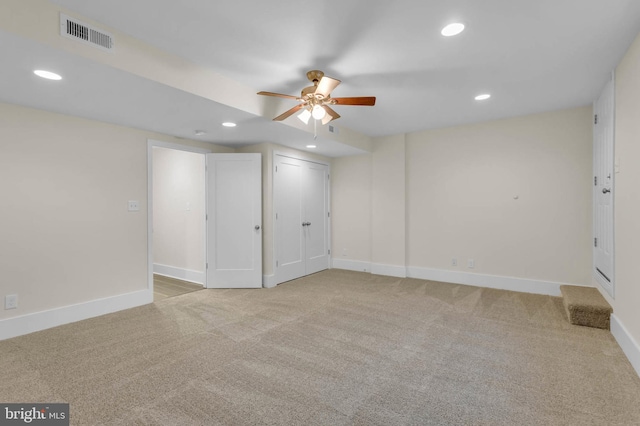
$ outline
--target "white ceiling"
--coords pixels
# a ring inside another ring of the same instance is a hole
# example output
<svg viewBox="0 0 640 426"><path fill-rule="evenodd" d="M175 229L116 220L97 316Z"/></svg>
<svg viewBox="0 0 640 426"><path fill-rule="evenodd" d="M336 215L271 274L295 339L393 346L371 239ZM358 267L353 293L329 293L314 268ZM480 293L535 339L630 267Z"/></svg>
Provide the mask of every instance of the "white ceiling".
<svg viewBox="0 0 640 426"><path fill-rule="evenodd" d="M344 82L333 92L334 96L377 96L375 107L335 106L342 116L336 124L374 137L587 105L592 102L640 29L640 1L634 0L355 0L335 1L281 0L275 1L239 0L109 0L51 0L65 8L189 60L250 87L261 90L297 95L308 83L305 72L316 68ZM194 128L214 127L210 121L235 120L240 124L233 134L217 127L206 140L229 144L299 140L301 131L208 100L5 33L0 31L1 50L4 56L2 72L10 77L0 82L1 100L192 138ZM33 69L33 58L45 58L50 55L74 64L74 78L65 77L65 84L54 88L21 71ZM453 21L465 22L466 30L459 36L447 38L440 35L440 28ZM336 146L327 155L349 155L358 150ZM473 96L486 92L493 94L491 100L477 103ZM282 101L282 112L290 106L296 101Z"/></svg>

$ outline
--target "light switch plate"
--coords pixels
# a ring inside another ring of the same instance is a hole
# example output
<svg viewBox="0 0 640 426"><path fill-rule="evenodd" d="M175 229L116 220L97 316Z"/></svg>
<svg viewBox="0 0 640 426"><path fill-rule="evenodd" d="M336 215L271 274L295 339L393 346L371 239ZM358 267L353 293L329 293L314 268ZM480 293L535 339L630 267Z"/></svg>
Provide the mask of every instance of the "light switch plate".
<svg viewBox="0 0 640 426"><path fill-rule="evenodd" d="M18 306L18 295L13 294L15 295L6 295L5 298L5 310L12 309L16 309Z"/></svg>

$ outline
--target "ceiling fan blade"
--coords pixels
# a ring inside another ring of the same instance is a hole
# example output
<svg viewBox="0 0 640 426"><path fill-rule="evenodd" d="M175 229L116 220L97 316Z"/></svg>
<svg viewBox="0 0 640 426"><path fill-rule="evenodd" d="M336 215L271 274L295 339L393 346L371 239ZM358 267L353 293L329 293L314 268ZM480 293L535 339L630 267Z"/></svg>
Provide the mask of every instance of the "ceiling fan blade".
<svg viewBox="0 0 640 426"><path fill-rule="evenodd" d="M319 94L327 98L330 94L342 81L335 79L329 77L323 76L320 81L315 91L315 94Z"/></svg>
<svg viewBox="0 0 640 426"><path fill-rule="evenodd" d="M306 105L304 104L299 104L288 110L282 114L274 118L273 121L281 121L289 117L301 109Z"/></svg>
<svg viewBox="0 0 640 426"><path fill-rule="evenodd" d="M344 97L342 98L332 98L333 104L338 105L343 105L364 106L374 106L376 101L376 97Z"/></svg>
<svg viewBox="0 0 640 426"><path fill-rule="evenodd" d="M322 105L325 110L327 114L325 116L322 120L322 124L324 125L333 120L336 119L340 118L340 115L334 110L328 106L326 105Z"/></svg>
<svg viewBox="0 0 640 426"><path fill-rule="evenodd" d="M261 91L256 94L260 95L269 96L285 98L290 99L299 99L299 98L295 96L282 94L270 92L262 91Z"/></svg>

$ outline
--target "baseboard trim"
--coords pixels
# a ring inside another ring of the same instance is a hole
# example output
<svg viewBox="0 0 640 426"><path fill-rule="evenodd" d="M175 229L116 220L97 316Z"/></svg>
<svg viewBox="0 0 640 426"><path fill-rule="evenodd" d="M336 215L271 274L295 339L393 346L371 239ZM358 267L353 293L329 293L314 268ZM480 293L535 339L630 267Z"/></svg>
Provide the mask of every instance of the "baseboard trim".
<svg viewBox="0 0 640 426"><path fill-rule="evenodd" d="M521 278L502 276L480 274L454 271L415 267L407 267L407 277L422 279L467 285L529 293L556 296L560 296L560 285L576 285L574 284L553 282Z"/></svg>
<svg viewBox="0 0 640 426"><path fill-rule="evenodd" d="M407 271L406 267L402 266L381 264L371 263L371 272L372 274L388 276L403 278L407 277Z"/></svg>
<svg viewBox="0 0 640 426"><path fill-rule="evenodd" d="M625 354L638 375L640 377L640 346L615 314L611 314L610 330L615 339Z"/></svg>
<svg viewBox="0 0 640 426"><path fill-rule="evenodd" d="M332 258L332 268L350 270L403 278L406 277L474 286L554 296L560 296L560 285L574 285L572 284L511 277L481 274L417 267L408 267L370 263L371 262Z"/></svg>
<svg viewBox="0 0 640 426"><path fill-rule="evenodd" d="M371 262L352 260L343 259L335 258L331 258L331 267L337 269L349 270L353 271L366 272L371 272Z"/></svg>
<svg viewBox="0 0 640 426"><path fill-rule="evenodd" d="M0 320L0 340L3 340L63 325L139 306L145 305L153 302L153 291L148 289L130 293L62 307L11 318Z"/></svg>
<svg viewBox="0 0 640 426"><path fill-rule="evenodd" d="M205 285L205 272L192 270L154 263L153 266L153 273L185 281L192 282L198 284Z"/></svg>
<svg viewBox="0 0 640 426"><path fill-rule="evenodd" d="M263 275L262 282L263 288L272 288L276 287L278 283L276 282L275 275Z"/></svg>

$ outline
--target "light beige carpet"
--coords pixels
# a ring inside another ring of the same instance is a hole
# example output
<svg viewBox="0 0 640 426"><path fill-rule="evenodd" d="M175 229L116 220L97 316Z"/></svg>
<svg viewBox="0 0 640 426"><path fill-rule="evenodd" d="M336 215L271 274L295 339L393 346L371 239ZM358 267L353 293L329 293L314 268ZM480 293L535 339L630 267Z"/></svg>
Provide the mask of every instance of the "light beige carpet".
<svg viewBox="0 0 640 426"><path fill-rule="evenodd" d="M202 290L203 286L201 285L157 274L154 274L154 303L169 297L173 297L195 291Z"/></svg>
<svg viewBox="0 0 640 426"><path fill-rule="evenodd" d="M608 331L570 325L564 317L562 301L558 298L336 270L330 270L269 289L241 290L203 290L163 300L158 303L0 342L0 402L69 402L72 424L81 425L405 425L640 425L640 380Z"/></svg>

